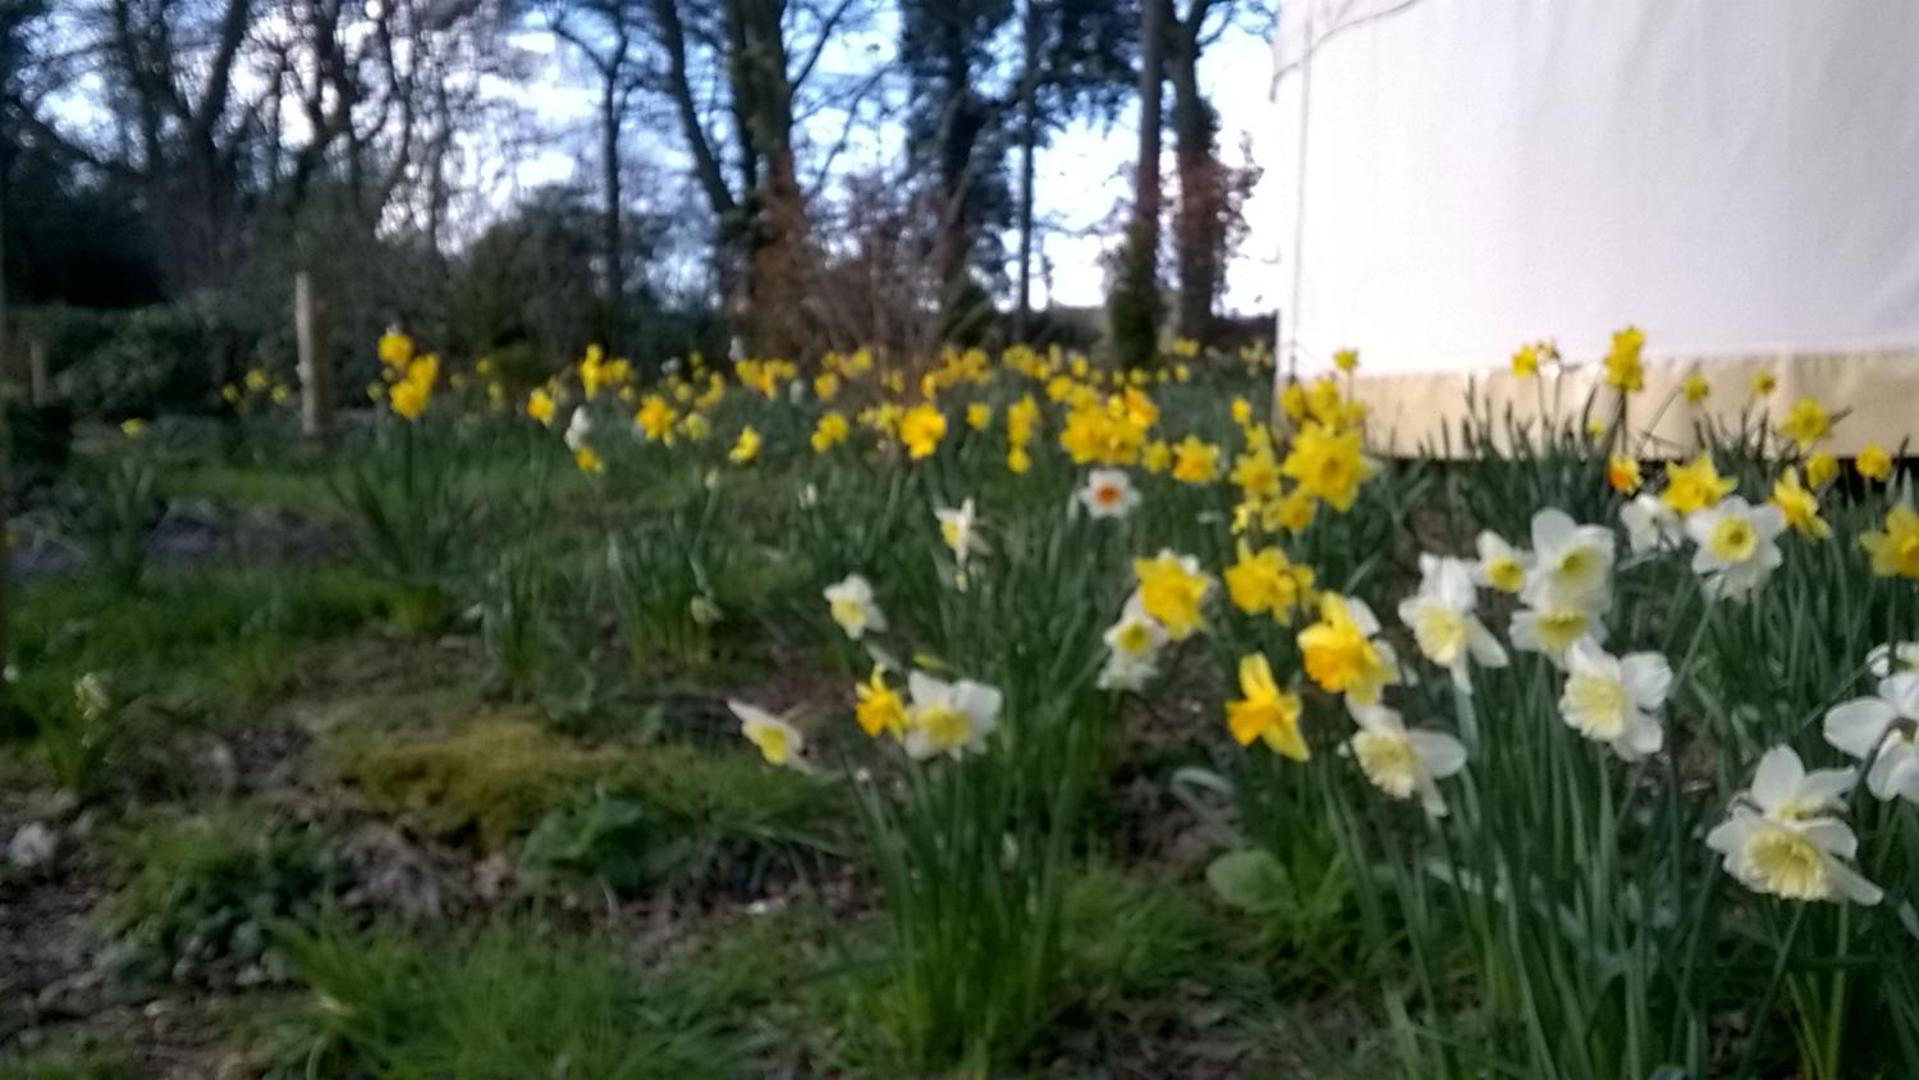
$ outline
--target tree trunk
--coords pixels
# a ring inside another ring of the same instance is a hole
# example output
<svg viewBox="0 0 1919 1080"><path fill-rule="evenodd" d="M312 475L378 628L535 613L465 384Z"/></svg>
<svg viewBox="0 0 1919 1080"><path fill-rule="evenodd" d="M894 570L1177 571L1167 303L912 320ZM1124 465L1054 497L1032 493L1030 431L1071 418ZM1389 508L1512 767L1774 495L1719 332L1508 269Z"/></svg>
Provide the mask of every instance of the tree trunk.
<svg viewBox="0 0 1919 1080"><path fill-rule="evenodd" d="M1168 58L1168 74L1174 90L1173 117L1180 199L1175 216L1175 241L1178 284L1176 324L1179 335L1205 344L1212 335L1214 305L1220 291L1224 238L1225 192L1215 146L1216 115L1203 96L1197 80L1198 45L1195 27L1183 27Z"/></svg>
<svg viewBox="0 0 1919 1080"><path fill-rule="evenodd" d="M605 263L604 274L607 307L606 346L614 351L621 348L626 314L626 280L624 256L623 215L620 164L621 119L619 87L620 67L615 61L606 72L601 105L601 131L604 198L603 242Z"/></svg>
<svg viewBox="0 0 1919 1080"><path fill-rule="evenodd" d="M1031 268L1033 249L1033 221L1036 141L1038 136L1037 95L1040 52L1039 0L1026 0L1024 16L1024 74L1021 90L1021 121L1018 211L1018 271L1014 336L1017 341L1026 342L1030 331L1031 307Z"/></svg>
<svg viewBox="0 0 1919 1080"><path fill-rule="evenodd" d="M1108 310L1115 356L1125 367L1136 368L1152 363L1156 356L1160 317L1157 272L1161 196L1160 157L1164 41L1168 0L1142 0L1141 26L1139 146L1136 170L1134 209Z"/></svg>

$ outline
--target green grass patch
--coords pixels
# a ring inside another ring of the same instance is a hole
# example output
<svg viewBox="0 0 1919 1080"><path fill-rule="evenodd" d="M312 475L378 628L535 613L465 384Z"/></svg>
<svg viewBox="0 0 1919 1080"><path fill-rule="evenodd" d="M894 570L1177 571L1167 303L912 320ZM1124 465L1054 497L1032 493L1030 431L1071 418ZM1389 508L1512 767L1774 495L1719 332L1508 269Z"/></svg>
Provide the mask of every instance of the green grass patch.
<svg viewBox="0 0 1919 1080"><path fill-rule="evenodd" d="M727 983L703 978L673 978L636 971L603 945L556 940L528 927L501 925L476 933L426 939L386 925L363 935L337 926L289 937L287 947L314 997L284 1034L286 1066L313 1075L372 1075L392 1077L548 1076L630 1078L728 1075L741 1072L750 1054L744 1038L725 1022Z"/></svg>

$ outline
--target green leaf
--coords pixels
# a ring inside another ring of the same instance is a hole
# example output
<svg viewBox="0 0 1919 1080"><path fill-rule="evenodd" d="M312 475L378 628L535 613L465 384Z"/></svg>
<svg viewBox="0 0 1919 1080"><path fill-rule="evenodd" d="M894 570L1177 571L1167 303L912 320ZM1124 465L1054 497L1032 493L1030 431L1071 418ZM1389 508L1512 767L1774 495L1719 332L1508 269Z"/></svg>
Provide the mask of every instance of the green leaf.
<svg viewBox="0 0 1919 1080"><path fill-rule="evenodd" d="M1268 852L1256 848L1227 853L1215 859L1205 872L1208 883L1226 904L1249 912L1262 913L1278 910L1291 900L1293 893L1291 882L1283 866Z"/></svg>

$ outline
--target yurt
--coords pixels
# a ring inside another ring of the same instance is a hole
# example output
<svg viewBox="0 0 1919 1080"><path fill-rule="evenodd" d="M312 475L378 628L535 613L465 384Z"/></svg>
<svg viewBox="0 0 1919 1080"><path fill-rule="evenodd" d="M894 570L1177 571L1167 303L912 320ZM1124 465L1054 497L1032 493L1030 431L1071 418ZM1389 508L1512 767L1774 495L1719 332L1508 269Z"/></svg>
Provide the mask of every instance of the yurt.
<svg viewBox="0 0 1919 1080"><path fill-rule="evenodd" d="M1360 351L1355 391L1369 404L1381 448L1408 453L1460 412L1469 382L1482 395L1524 410L1540 396L1507 371L1521 344L1550 339L1588 384L1614 332L1630 325L1644 331L1647 414L1695 371L1711 384L1704 408L1731 415L1751 406L1778 414L1802 394L1849 413L1836 429L1833 450L1850 454L1871 441L1894 447L1919 427L1919 6L1906 0L1291 0L1274 33L1273 145L1267 177L1278 220L1281 374L1313 375L1344 348ZM1656 418L1661 434L1680 442L1696 417L1677 407ZM1778 387L1755 400L1754 380L1773 376Z"/></svg>

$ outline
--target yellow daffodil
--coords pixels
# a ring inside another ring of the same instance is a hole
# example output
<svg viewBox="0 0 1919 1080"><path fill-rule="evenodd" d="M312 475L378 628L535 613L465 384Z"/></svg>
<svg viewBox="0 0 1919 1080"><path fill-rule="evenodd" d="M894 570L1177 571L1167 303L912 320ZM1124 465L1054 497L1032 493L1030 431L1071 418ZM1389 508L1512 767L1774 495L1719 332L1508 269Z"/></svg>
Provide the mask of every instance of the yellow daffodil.
<svg viewBox="0 0 1919 1080"><path fill-rule="evenodd" d="M1251 403L1243 397L1235 396L1230 403L1230 414L1234 423L1241 426L1248 424L1252 420L1253 412Z"/></svg>
<svg viewBox="0 0 1919 1080"><path fill-rule="evenodd" d="M930 402L923 402L906 411L899 422L898 435L901 444L907 448L910 460L921 460L933 455L947 431L947 421L941 410Z"/></svg>
<svg viewBox="0 0 1919 1080"><path fill-rule="evenodd" d="M1609 486L1614 490L1625 495L1635 494L1642 484L1642 476L1639 463L1636 459L1622 455L1613 455L1608 462L1607 479Z"/></svg>
<svg viewBox="0 0 1919 1080"><path fill-rule="evenodd" d="M1893 462L1890 453L1877 443L1869 443L1856 457L1854 463L1855 470L1864 479L1882 482L1889 480L1892 474Z"/></svg>
<svg viewBox="0 0 1919 1080"><path fill-rule="evenodd" d="M1807 485L1815 490L1830 483L1838 477L1840 469L1838 459L1830 452L1821 451L1808 457L1805 463L1805 476Z"/></svg>
<svg viewBox="0 0 1919 1080"><path fill-rule="evenodd" d="M1806 451L1830 433L1832 422L1831 417L1816 399L1808 396L1797 399L1777 426L1778 433L1794 442L1802 453Z"/></svg>
<svg viewBox="0 0 1919 1080"><path fill-rule="evenodd" d="M710 422L704 414L697 412L689 412L680 422L680 432L690 440L698 441L704 438L710 431Z"/></svg>
<svg viewBox="0 0 1919 1080"><path fill-rule="evenodd" d="M1275 459L1270 448L1270 442L1259 444L1249 451L1236 456L1229 478L1240 490L1244 498L1250 501L1276 498L1280 493L1282 476L1279 463Z"/></svg>
<svg viewBox="0 0 1919 1080"><path fill-rule="evenodd" d="M1786 523L1802 534L1814 540L1823 540L1831 536L1831 527L1820 515L1817 497L1812 491L1801 485L1797 468L1788 467L1772 488L1771 503L1783 513Z"/></svg>
<svg viewBox="0 0 1919 1080"><path fill-rule="evenodd" d="M1335 351L1332 358L1334 366L1340 371L1346 373L1351 373L1357 368L1359 361L1359 352L1354 349L1348 348Z"/></svg>
<svg viewBox="0 0 1919 1080"><path fill-rule="evenodd" d="M1357 430L1336 430L1318 422L1306 422L1282 465L1282 472L1297 482L1301 488L1342 512L1349 510L1368 471L1361 449L1360 434Z"/></svg>
<svg viewBox="0 0 1919 1080"><path fill-rule="evenodd" d="M1171 466L1173 455L1172 447L1163 440L1154 440L1144 446L1141 456L1141 467L1149 473L1158 475L1166 472Z"/></svg>
<svg viewBox="0 0 1919 1080"><path fill-rule="evenodd" d="M869 737L878 737L883 731L897 740L904 737L907 721L907 713L903 699L885 680L883 668L875 667L866 682L855 686L856 702L855 717L858 724Z"/></svg>
<svg viewBox="0 0 1919 1080"><path fill-rule="evenodd" d="M850 431L850 424L844 415L836 411L829 411L821 415L810 438L810 443L815 453L824 453L848 438Z"/></svg>
<svg viewBox="0 0 1919 1080"><path fill-rule="evenodd" d="M1235 740L1244 746L1259 738L1274 752L1295 761L1307 761L1311 753L1298 727L1303 705L1297 695L1276 686L1267 658L1260 653L1245 655L1239 662L1238 678L1243 698L1226 703L1228 727Z"/></svg>
<svg viewBox="0 0 1919 1080"><path fill-rule="evenodd" d="M1710 393L1710 384L1699 372L1693 371L1687 375L1682 385L1682 391L1684 398L1689 405L1699 405L1707 399Z"/></svg>
<svg viewBox="0 0 1919 1080"><path fill-rule="evenodd" d="M1605 380L1608 385L1624 393L1633 393L1644 389L1644 373L1642 354L1645 336L1637 327L1630 326L1613 334L1610 349L1605 360Z"/></svg>
<svg viewBox="0 0 1919 1080"><path fill-rule="evenodd" d="M993 413L992 405L980 402L969 404L965 413L966 424L974 431L985 431L990 425Z"/></svg>
<svg viewBox="0 0 1919 1080"><path fill-rule="evenodd" d="M379 338L377 349L379 358L383 365L396 369L404 369L414 356L414 345L410 337L397 331L388 331Z"/></svg>
<svg viewBox="0 0 1919 1080"><path fill-rule="evenodd" d="M1163 550L1153 559L1136 559L1133 565L1138 584L1136 595L1140 605L1146 613L1163 626L1172 640L1180 641L1205 628L1202 605L1211 587L1211 579L1200 571L1197 558Z"/></svg>
<svg viewBox="0 0 1919 1080"><path fill-rule="evenodd" d="M1251 615L1267 614L1282 625L1290 625L1296 609L1307 602L1311 593L1314 576L1310 567L1292 564L1278 546L1269 546L1256 552L1243 540L1237 544L1237 561L1223 572L1223 579L1230 600L1239 609Z"/></svg>
<svg viewBox="0 0 1919 1080"><path fill-rule="evenodd" d="M1303 533L1311 524L1316 514L1317 502L1309 491L1301 487L1295 487L1279 499L1266 502L1262 509L1262 522L1268 529L1281 528L1295 535Z"/></svg>
<svg viewBox="0 0 1919 1080"><path fill-rule="evenodd" d="M131 418L122 422L120 426L123 435L130 439L138 439L145 435L148 427L146 421L138 418Z"/></svg>
<svg viewBox="0 0 1919 1080"><path fill-rule="evenodd" d="M526 414L541 424L550 427L554 420L556 404L551 394L546 389L536 388L530 393L525 408Z"/></svg>
<svg viewBox="0 0 1919 1080"><path fill-rule="evenodd" d="M1879 576L1919 579L1919 516L1910 505L1901 504L1889 510L1882 531L1868 532L1860 538L1860 543L1870 556L1872 572Z"/></svg>
<svg viewBox="0 0 1919 1080"><path fill-rule="evenodd" d="M813 382L814 395L823 403L829 403L834 400L840 390L841 380L839 375L831 371L827 371L816 377Z"/></svg>
<svg viewBox="0 0 1919 1080"><path fill-rule="evenodd" d="M1666 505L1679 514L1684 515L1715 505L1736 487L1736 480L1719 476L1710 455L1702 453L1692 461L1683 465L1672 463L1666 464L1667 485L1661 496Z"/></svg>
<svg viewBox="0 0 1919 1080"><path fill-rule="evenodd" d="M1219 446L1204 441L1193 435L1189 435L1173 448L1175 460L1172 469L1172 478L1187 484L1208 484L1217 477Z"/></svg>
<svg viewBox="0 0 1919 1080"><path fill-rule="evenodd" d="M1538 373L1541 359L1539 347L1531 343L1520 347L1510 358L1510 369L1513 375L1522 379L1535 377Z"/></svg>
<svg viewBox="0 0 1919 1080"><path fill-rule="evenodd" d="M634 419L635 425L649 442L670 441L678 418L677 411L658 394L649 394L643 399Z"/></svg>
<svg viewBox="0 0 1919 1080"><path fill-rule="evenodd" d="M762 438L754 427L747 425L741 430L734 446L729 450L728 457L731 462L737 465L744 465L753 461L758 455L762 446Z"/></svg>
<svg viewBox="0 0 1919 1080"><path fill-rule="evenodd" d="M1016 475L1023 475L1030 470L1032 463L1029 453L1024 447L1016 446L1009 450L1006 460L1006 466L1008 471Z"/></svg>
<svg viewBox="0 0 1919 1080"><path fill-rule="evenodd" d="M576 466L581 472L591 475L597 475L603 473L605 468L603 460L587 445L581 445L574 450L573 456Z"/></svg>
<svg viewBox="0 0 1919 1080"><path fill-rule="evenodd" d="M1754 376L1751 382L1751 390L1754 397L1767 397L1777 388L1777 377L1769 371L1762 371Z"/></svg>
<svg viewBox="0 0 1919 1080"><path fill-rule="evenodd" d="M1364 602L1329 592L1320 594L1321 619L1302 630L1297 639L1307 676L1328 693L1345 693L1353 703L1376 704L1385 686L1398 681L1397 665L1389 645L1372 640L1380 629L1376 618Z"/></svg>

